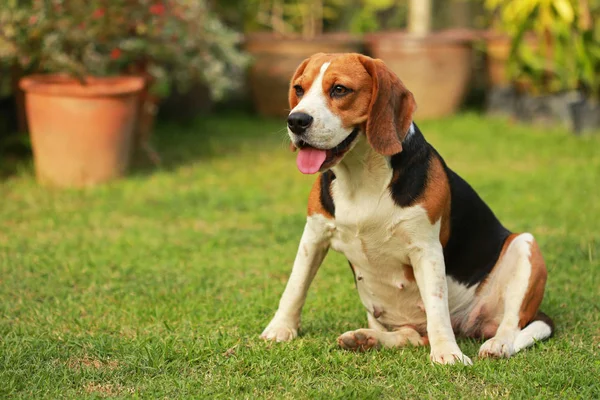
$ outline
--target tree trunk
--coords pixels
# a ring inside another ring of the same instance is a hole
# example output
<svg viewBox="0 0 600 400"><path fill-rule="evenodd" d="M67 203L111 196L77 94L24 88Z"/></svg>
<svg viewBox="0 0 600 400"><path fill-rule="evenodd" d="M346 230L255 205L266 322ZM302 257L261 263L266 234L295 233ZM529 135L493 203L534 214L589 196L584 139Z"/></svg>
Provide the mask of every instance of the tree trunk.
<svg viewBox="0 0 600 400"><path fill-rule="evenodd" d="M429 33L431 28L431 0L410 0L409 7L409 14L408 29L411 34L418 35L425 35Z"/></svg>

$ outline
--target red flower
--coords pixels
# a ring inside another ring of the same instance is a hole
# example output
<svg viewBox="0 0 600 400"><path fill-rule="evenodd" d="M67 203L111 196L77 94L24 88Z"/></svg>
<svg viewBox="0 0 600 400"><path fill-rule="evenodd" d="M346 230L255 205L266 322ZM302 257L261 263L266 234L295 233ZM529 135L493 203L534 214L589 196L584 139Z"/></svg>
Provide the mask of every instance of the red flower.
<svg viewBox="0 0 600 400"><path fill-rule="evenodd" d="M116 59L120 58L122 51L118 48L116 48L112 50L110 54L110 58L113 60L118 60Z"/></svg>
<svg viewBox="0 0 600 400"><path fill-rule="evenodd" d="M96 9L92 15L93 18L97 19L103 17L105 14L105 9L101 8L97 9Z"/></svg>
<svg viewBox="0 0 600 400"><path fill-rule="evenodd" d="M37 22L38 18L38 17L34 15L29 18L29 23L30 25L34 25Z"/></svg>
<svg viewBox="0 0 600 400"><path fill-rule="evenodd" d="M150 6L149 10L151 14L159 16L164 14L166 9L165 10L165 5L161 3L156 3L151 6Z"/></svg>

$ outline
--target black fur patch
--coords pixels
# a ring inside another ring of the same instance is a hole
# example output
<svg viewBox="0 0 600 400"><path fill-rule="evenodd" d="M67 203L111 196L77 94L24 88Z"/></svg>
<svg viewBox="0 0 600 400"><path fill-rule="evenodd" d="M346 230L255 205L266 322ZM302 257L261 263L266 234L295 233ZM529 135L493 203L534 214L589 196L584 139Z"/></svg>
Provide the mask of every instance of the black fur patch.
<svg viewBox="0 0 600 400"><path fill-rule="evenodd" d="M483 280L489 273L497 262L505 242L511 232L502 225L491 210L466 181L447 167L440 156L450 183L451 200L450 237L444 249L444 255L447 274L464 284L471 286Z"/></svg>
<svg viewBox="0 0 600 400"><path fill-rule="evenodd" d="M415 123L415 130L403 143L403 151L390 157L390 163L394 173L394 177L390 185L390 189L392 198L397 205L401 207L407 207L413 205L425 189L426 185L431 156L431 147L425 140Z"/></svg>
<svg viewBox="0 0 600 400"><path fill-rule="evenodd" d="M335 216L335 205L331 193L331 188L330 190L331 183L336 177L333 171L329 170L321 174L320 185L320 200L322 205L325 210L333 216Z"/></svg>
<svg viewBox="0 0 600 400"><path fill-rule="evenodd" d="M394 172L394 178L390 185L391 195L395 203L401 207L410 207L421 196L426 188L429 168L433 157L438 157L444 167L449 182L451 195L450 238L444 249L444 255L447 275L468 286L478 283L487 276L497 261L505 241L511 233L498 220L490 209L470 186L459 176L447 167L444 161L432 146L426 141L418 127L414 124L415 130L403 143L403 151L391 157L390 161Z"/></svg>

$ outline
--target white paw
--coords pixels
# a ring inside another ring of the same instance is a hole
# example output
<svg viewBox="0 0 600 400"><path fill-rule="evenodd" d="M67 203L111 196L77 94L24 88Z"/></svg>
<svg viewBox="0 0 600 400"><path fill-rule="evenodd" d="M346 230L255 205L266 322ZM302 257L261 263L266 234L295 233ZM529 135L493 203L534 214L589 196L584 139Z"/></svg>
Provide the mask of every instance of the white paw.
<svg viewBox="0 0 600 400"><path fill-rule="evenodd" d="M289 326L288 324L283 323L271 322L262 333L260 337L263 339L272 341L281 342L289 341L297 337L297 328Z"/></svg>
<svg viewBox="0 0 600 400"><path fill-rule="evenodd" d="M499 338L494 337L488 340L480 347L479 354L479 358L510 358L515 352L513 344L511 340L506 340Z"/></svg>
<svg viewBox="0 0 600 400"><path fill-rule="evenodd" d="M430 354L430 358L433 363L444 364L454 364L457 362L461 363L465 365L473 365L472 360L461 352L461 351L456 344L449 344L440 346L434 350L433 347Z"/></svg>

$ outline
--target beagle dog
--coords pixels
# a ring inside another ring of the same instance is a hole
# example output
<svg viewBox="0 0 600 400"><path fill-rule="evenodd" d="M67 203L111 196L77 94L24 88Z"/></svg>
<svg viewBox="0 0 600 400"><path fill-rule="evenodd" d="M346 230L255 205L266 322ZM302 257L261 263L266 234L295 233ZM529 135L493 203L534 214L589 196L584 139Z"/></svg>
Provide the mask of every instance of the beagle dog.
<svg viewBox="0 0 600 400"><path fill-rule="evenodd" d="M297 167L304 174L319 174L309 195L307 220L290 277L274 317L260 336L266 340L289 341L297 336L301 313L308 289L329 248L343 253L349 262L360 298L367 311L368 328L345 332L336 340L343 349L361 351L381 346L430 345L431 362L473 364L457 345L455 334L487 339L480 348L479 357L508 357L552 335L554 328L551 319L538 310L544 294L547 272L538 244L530 233L512 233L500 223L491 210L465 181L448 167L440 155L426 140L413 120L416 105L413 95L382 61L358 54L328 54L318 53L302 62L292 78L289 93L290 112L287 122L293 150L298 149Z"/></svg>

